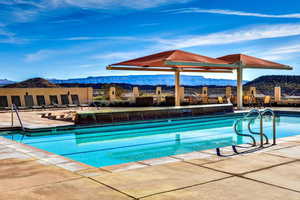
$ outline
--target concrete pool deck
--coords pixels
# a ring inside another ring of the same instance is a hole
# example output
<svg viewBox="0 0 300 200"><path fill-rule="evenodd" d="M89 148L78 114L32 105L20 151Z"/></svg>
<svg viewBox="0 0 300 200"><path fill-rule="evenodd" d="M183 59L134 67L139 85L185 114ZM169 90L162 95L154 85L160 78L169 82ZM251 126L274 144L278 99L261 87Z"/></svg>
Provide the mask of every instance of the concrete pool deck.
<svg viewBox="0 0 300 200"><path fill-rule="evenodd" d="M0 199L19 200L54 200L58 199L71 200L86 200L143 199L147 200L154 199L165 200L174 199L192 199L217 200L222 199L245 200L263 200L267 199L278 200L286 199L291 200L300 200L300 136L294 136L278 139L278 144L250 154L244 154L228 157L216 157L214 150L208 150L126 164L97 168L86 165L37 149L0 137ZM223 148L223 152L228 152L228 148Z"/></svg>

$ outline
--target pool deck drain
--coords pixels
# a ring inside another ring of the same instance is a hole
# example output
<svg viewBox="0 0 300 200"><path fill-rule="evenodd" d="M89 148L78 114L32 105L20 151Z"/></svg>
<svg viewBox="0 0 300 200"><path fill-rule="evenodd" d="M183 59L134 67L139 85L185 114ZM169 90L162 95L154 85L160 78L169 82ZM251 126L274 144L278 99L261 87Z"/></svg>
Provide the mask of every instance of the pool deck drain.
<svg viewBox="0 0 300 200"><path fill-rule="evenodd" d="M258 151L254 153L238 155L230 157L218 157L214 154L214 150L208 150L137 162L99 168L92 167L72 160L1 137L0 138L0 199L20 200L25 199L44 199L51 200L58 199L87 200L142 199L202 199L206 200L229 199L257 200L274 199L300 200L300 136L295 136L278 139L278 145Z"/></svg>

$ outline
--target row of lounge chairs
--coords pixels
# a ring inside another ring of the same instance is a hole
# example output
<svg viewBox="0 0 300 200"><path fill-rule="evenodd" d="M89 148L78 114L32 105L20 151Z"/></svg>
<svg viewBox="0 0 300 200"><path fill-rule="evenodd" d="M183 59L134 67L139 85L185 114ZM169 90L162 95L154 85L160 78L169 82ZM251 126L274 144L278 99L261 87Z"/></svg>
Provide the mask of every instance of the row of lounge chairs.
<svg viewBox="0 0 300 200"><path fill-rule="evenodd" d="M284 97L279 101L276 102L275 99L270 96L265 96L260 98L256 97L244 96L244 104L249 106L251 107L260 106L258 107L276 106L300 106L300 98L289 98Z"/></svg>
<svg viewBox="0 0 300 200"><path fill-rule="evenodd" d="M195 104L216 104L231 103L235 105L237 104L236 96L233 96L229 98L221 97L223 96L219 96L217 97L196 97L198 98L192 97L186 97L185 99L188 103ZM261 98L256 97L252 96L245 96L244 95L243 100L245 106L254 107L266 107L271 106L275 104L271 97L272 96L265 96Z"/></svg>
<svg viewBox="0 0 300 200"><path fill-rule="evenodd" d="M71 108L84 107L88 107L91 105L87 104L80 104L78 105L74 104L62 105L55 104L51 105L35 106L27 106L29 107L23 106L17 106L18 110L41 110L64 109ZM11 107L0 107L0 110L11 110Z"/></svg>
<svg viewBox="0 0 300 200"><path fill-rule="evenodd" d="M216 97L198 97L192 96L188 96L184 98L187 103L194 104L221 104L226 103L229 101L223 97L220 96Z"/></svg>
<svg viewBox="0 0 300 200"><path fill-rule="evenodd" d="M245 96L244 95L243 100L245 106L254 107L268 107L274 105L274 101L273 101L271 96L258 97L252 96Z"/></svg>
<svg viewBox="0 0 300 200"><path fill-rule="evenodd" d="M193 95L194 96L185 96L184 101L181 103L184 105L189 105L210 104L218 104L231 103L235 105L237 101L235 96L228 98L221 96L217 96L213 97L209 96L202 97ZM167 96L165 97L165 101L160 101L158 102L154 97L148 96L140 96L142 97L137 97L135 103L132 104L132 106L143 106L164 105L173 105L175 100L175 96ZM244 103L245 105L254 106L259 106L263 107L270 106L272 103L271 98L270 96L266 96L263 98L257 98L246 96L244 96ZM110 106L109 102L106 106ZM115 104L111 102L111 105ZM123 106L120 104L119 102L120 106ZM127 101L122 101L125 102Z"/></svg>

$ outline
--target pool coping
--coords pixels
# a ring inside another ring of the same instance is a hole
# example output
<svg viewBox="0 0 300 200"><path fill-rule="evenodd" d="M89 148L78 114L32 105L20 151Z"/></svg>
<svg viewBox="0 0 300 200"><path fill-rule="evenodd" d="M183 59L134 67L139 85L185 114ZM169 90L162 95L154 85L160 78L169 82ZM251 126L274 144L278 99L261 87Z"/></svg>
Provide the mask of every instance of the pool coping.
<svg viewBox="0 0 300 200"><path fill-rule="evenodd" d="M129 124L134 123L129 121L130 122L122 122L106 123L100 124L80 125L72 124L74 125L65 125L45 127L34 128L30 127L24 127L26 131L30 133L48 131L46 130L59 129L72 130L78 128L95 128L104 126ZM228 113L216 113L218 114L212 116L211 114L204 115L198 116L192 116L188 118L200 118L215 117L227 115L241 115L246 113L250 110L238 110L240 111L236 111ZM22 131L21 127L1 127L0 129L0 133L4 131ZM278 110L274 110L275 113L287 114L291 114L300 115L300 111L292 111ZM159 119L151 120L150 121L155 121L176 120L180 120L187 117L179 117L177 118L173 118ZM149 121L150 120L146 120L140 120L142 121L137 121L137 123L143 123ZM258 110L263 110L266 108L262 108Z"/></svg>
<svg viewBox="0 0 300 200"><path fill-rule="evenodd" d="M234 158L232 157L242 155L250 155L248 154L238 154L226 156L217 156L215 148L199 151L194 151L187 153L168 156L126 163L101 167L96 167L88 165L78 161L73 160L63 156L53 153L37 148L33 147L29 145L14 141L10 139L0 136L0 144L14 150L18 153L33 161L34 160L41 164L46 165L50 165L58 167L76 173L80 173L87 170L96 169L108 173L112 173L124 171L153 166L167 164L167 163L184 162L195 159L202 159L206 160L206 163L212 163L217 162L221 160ZM292 136L280 138L277 139L278 144L288 142L292 142L300 139L300 135L295 135L297 136ZM267 147L251 153L262 153L270 151L276 149L285 148L275 145L268 145ZM230 150L231 146L226 146L221 149L227 154ZM0 155L4 153L2 152Z"/></svg>
<svg viewBox="0 0 300 200"><path fill-rule="evenodd" d="M0 135L0 144L1 144L9 148L13 149L17 152L25 155L25 157L30 158L37 161L42 164L47 165L52 165L74 172L78 172L90 169L98 169L109 173L123 171L140 168L164 164L172 162L182 162L187 160L203 158L208 160L208 162L216 162L223 159L230 159L230 156L226 157L221 157L217 156L215 148L199 151L194 151L182 154L178 154L169 156L150 159L139 161L120 164L101 167L96 167L77 161L68 158L60 155L37 148L6 138L5 138ZM290 137L277 138L277 143L286 142L295 139L299 139L300 135L288 136ZM279 110L275 112L291 114L292 113L299 114L300 112L294 111L279 111ZM221 148L227 153L231 147L231 146L226 146ZM264 152L268 151L268 148L264 148L256 152ZM242 112L232 114L237 114L242 113L247 111L240 111ZM272 150L272 148L269 149Z"/></svg>
<svg viewBox="0 0 300 200"><path fill-rule="evenodd" d="M209 114L205 115L197 116L168 118L162 119L145 120L135 121L121 122L105 123L101 124L101 123L96 124L84 125L78 125L74 124L72 125L68 125L54 126L50 127L36 128L24 127L27 133L31 133L44 132L55 129L58 130L70 130L79 129L92 128L96 128L105 126L126 125L135 124L139 124L151 121L152 122L159 122L171 120L173 121L182 120L187 118L192 119L204 119L218 117L236 115L240 115L244 113L237 113L231 112L229 113L217 113L214 115ZM0 129L0 133L3 131L22 131L21 127L9 127Z"/></svg>

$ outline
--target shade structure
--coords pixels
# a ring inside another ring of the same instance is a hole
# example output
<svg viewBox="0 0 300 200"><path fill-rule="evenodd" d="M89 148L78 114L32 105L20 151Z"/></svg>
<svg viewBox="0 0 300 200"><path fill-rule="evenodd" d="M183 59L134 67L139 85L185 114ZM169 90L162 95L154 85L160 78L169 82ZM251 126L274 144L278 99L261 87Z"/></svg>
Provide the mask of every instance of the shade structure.
<svg viewBox="0 0 300 200"><path fill-rule="evenodd" d="M274 62L251 56L243 54L230 54L232 55L228 55L217 58L219 59L228 62L231 64L235 64L243 66L243 68L253 68L268 69L287 70L291 70L292 68L290 66Z"/></svg>
<svg viewBox="0 0 300 200"><path fill-rule="evenodd" d="M154 54L134 59L109 65L112 66L135 66L137 70L142 69L152 71L151 69L158 71L161 69L176 71L179 69L180 71L191 70L224 70L226 73L226 70L232 70L232 68L228 61L226 61L196 54L180 50L173 50L171 51L167 51Z"/></svg>
<svg viewBox="0 0 300 200"><path fill-rule="evenodd" d="M247 55L241 54L230 54L232 55L228 55L220 57L217 59L223 60L232 64L238 65L237 70L237 105L238 109L243 107L243 69L265 69L286 70L290 70L294 69L290 66L278 63Z"/></svg>
<svg viewBox="0 0 300 200"><path fill-rule="evenodd" d="M231 73L235 66L226 61L222 60L200 55L180 50L174 50L170 51L167 51L154 54L130 60L109 65L107 68L109 70L125 70L148 71L175 72L175 105L180 107L180 72L200 72L223 73Z"/></svg>
<svg viewBox="0 0 300 200"><path fill-rule="evenodd" d="M173 50L158 53L147 56L126 61L113 64L107 67L108 70L125 70L150 71L175 72L175 105L178 106L180 105L180 72L200 72L223 73L232 73L235 69L237 72L237 105L239 109L243 107L242 97L243 93L243 68L267 69L286 70L291 70L292 67L278 63L254 57L242 54L236 54L228 55L217 58L213 58L180 50Z"/></svg>

